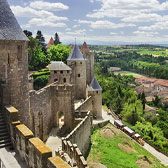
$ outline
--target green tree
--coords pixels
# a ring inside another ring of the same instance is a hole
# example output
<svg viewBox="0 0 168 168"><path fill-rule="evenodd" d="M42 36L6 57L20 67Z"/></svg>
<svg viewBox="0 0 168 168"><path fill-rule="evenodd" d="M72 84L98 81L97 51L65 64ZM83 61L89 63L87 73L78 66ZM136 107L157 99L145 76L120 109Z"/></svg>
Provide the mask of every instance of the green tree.
<svg viewBox="0 0 168 168"><path fill-rule="evenodd" d="M39 30L38 30L36 35L36 39L39 40L42 45L44 45L45 41L45 39L41 31Z"/></svg>
<svg viewBox="0 0 168 168"><path fill-rule="evenodd" d="M54 43L56 45L61 44L59 37L56 31L55 36L54 40L55 38Z"/></svg>
<svg viewBox="0 0 168 168"><path fill-rule="evenodd" d="M42 68L43 68L47 67L45 66L48 65L49 61L44 53L43 54L42 47L39 45L33 48L33 50L32 59L29 65L31 65L28 67L32 70L38 70Z"/></svg>
<svg viewBox="0 0 168 168"><path fill-rule="evenodd" d="M61 44L57 44L59 45L54 46L56 45L51 46L47 51L48 55L49 62L50 61L61 61L66 62L67 59L70 53L71 49L69 46Z"/></svg>
<svg viewBox="0 0 168 168"><path fill-rule="evenodd" d="M27 37L32 37L32 32L28 31L29 30L25 30L23 31Z"/></svg>
<svg viewBox="0 0 168 168"><path fill-rule="evenodd" d="M36 39L30 36L29 38L28 51L28 59L29 65L31 63L34 52L34 49L38 46L40 46L40 44L39 40Z"/></svg>
<svg viewBox="0 0 168 168"><path fill-rule="evenodd" d="M144 111L145 109L146 100L144 91L143 91L140 98L142 102L143 108Z"/></svg>

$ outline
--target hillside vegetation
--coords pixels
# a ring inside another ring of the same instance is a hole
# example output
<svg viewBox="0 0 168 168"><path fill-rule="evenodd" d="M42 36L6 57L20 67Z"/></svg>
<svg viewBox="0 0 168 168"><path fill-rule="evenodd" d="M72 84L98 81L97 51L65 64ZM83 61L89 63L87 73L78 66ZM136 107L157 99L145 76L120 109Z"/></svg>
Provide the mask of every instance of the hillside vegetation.
<svg viewBox="0 0 168 168"><path fill-rule="evenodd" d="M157 159L144 149L138 144L119 130L117 129L113 126L109 124L109 125L105 126L104 128L95 130L92 136L92 144L91 149L89 155L87 159L89 167L91 168L95 168L99 166L102 168L105 166L108 168L165 168Z"/></svg>

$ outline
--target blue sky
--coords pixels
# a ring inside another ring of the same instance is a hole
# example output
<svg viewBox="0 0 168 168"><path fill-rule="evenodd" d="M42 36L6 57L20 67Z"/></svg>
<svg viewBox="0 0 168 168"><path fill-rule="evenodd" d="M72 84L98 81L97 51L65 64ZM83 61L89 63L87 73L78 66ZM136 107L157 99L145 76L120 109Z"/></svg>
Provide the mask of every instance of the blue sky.
<svg viewBox="0 0 168 168"><path fill-rule="evenodd" d="M41 30L46 39L47 43L52 35L53 37L56 31L59 35L62 42L67 44L70 43L74 43L76 37L79 44L85 40L89 44L103 44L144 43L153 43L160 44L158 43L168 44L168 0L25 0L8 0L9 4L17 19L22 28L32 31L35 36L37 30Z"/></svg>

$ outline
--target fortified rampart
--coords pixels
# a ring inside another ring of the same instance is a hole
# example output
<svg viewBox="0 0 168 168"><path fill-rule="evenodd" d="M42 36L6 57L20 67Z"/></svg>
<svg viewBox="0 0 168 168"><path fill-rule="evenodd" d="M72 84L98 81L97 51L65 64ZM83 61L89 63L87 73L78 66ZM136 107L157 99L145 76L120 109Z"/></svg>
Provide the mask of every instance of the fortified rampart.
<svg viewBox="0 0 168 168"><path fill-rule="evenodd" d="M24 160L28 167L35 168L56 168L61 165L62 167L66 168L70 168L70 166L62 159L58 156L52 157L52 152L43 142L43 141L38 138L34 136L33 132L27 127L23 124L20 124L20 123L19 119L18 121L19 111L12 106L6 106L5 110L8 122L8 124L11 134L11 138L12 142L20 156L21 156L22 160ZM74 151L72 148L71 143L69 140L66 145L63 144L62 150L69 154L70 157L74 159L78 166L78 168L87 168L87 164L82 154L77 146L78 145L73 144L74 148ZM88 119L90 118L88 112L88 116L78 125L85 125L84 123L88 124ZM71 148L68 147L71 146Z"/></svg>
<svg viewBox="0 0 168 168"><path fill-rule="evenodd" d="M92 126L92 121L91 112L88 112L84 119L75 127L71 133L66 136L64 140L68 142L69 141L73 144L77 144L78 147L84 156L86 156L89 147L91 142Z"/></svg>
<svg viewBox="0 0 168 168"><path fill-rule="evenodd" d="M67 130L71 130L73 126L73 102L72 89L72 85L67 84L63 85L52 84L38 91L30 91L29 97L30 101L30 107L31 125L31 129L35 134L35 136L37 136L44 140L46 140L52 128L58 126L59 124L59 113L63 112L64 116L64 123Z"/></svg>

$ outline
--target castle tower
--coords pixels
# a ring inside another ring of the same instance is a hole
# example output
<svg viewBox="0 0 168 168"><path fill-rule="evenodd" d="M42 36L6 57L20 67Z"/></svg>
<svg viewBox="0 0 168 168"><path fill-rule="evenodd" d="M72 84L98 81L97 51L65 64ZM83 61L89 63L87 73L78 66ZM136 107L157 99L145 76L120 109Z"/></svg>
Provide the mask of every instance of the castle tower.
<svg viewBox="0 0 168 168"><path fill-rule="evenodd" d="M85 41L81 47L81 50L85 59L86 59L86 75L87 85L91 85L90 84L94 76L94 54L88 47L86 43Z"/></svg>
<svg viewBox="0 0 168 168"><path fill-rule="evenodd" d="M73 49L72 50L70 55L67 60L67 64L71 67L72 71L72 83L74 86L74 93L75 93L74 97L76 100L81 99L85 99L86 97L86 61L83 56L78 46L75 44Z"/></svg>
<svg viewBox="0 0 168 168"><path fill-rule="evenodd" d="M92 101L92 112L94 117L98 118L102 118L102 89L99 84L96 78L94 77L89 87L88 88L88 96L92 96L93 100Z"/></svg>
<svg viewBox="0 0 168 168"><path fill-rule="evenodd" d="M28 55L27 50L28 44L28 40L19 25L6 0L0 0L0 83L1 99L0 97L1 102L1 106L8 105L12 105L17 108L20 112L20 118L21 122L27 124L29 127L29 116L28 89Z"/></svg>
<svg viewBox="0 0 168 168"><path fill-rule="evenodd" d="M58 84L62 84L69 83L69 84L71 83L71 79L72 69L64 63L61 61L52 61L50 65L49 63L50 77L49 84L56 82Z"/></svg>

